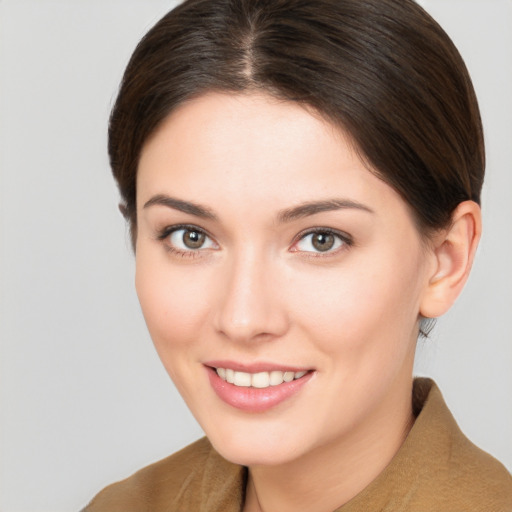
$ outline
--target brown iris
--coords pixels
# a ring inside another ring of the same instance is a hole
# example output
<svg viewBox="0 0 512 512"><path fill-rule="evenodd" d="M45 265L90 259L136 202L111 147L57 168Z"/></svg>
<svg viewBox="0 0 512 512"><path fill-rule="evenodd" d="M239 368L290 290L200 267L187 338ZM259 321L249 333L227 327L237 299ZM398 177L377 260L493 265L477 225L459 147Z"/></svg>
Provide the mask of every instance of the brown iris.
<svg viewBox="0 0 512 512"><path fill-rule="evenodd" d="M335 242L335 236L329 233L323 233L313 233L311 242L313 247L319 251L324 252L329 250L333 247Z"/></svg>
<svg viewBox="0 0 512 512"><path fill-rule="evenodd" d="M197 249L202 247L205 241L205 234L198 231L192 230L186 230L183 235L183 242L186 247L190 249Z"/></svg>

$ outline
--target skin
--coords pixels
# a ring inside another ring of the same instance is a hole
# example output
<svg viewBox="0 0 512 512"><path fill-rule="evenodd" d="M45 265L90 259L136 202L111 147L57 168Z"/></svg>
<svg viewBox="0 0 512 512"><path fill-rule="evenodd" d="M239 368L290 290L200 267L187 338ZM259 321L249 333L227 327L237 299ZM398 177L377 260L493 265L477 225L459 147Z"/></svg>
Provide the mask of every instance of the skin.
<svg viewBox="0 0 512 512"><path fill-rule="evenodd" d="M420 313L440 314L450 306L466 279L479 235L479 208L473 203L464 203L454 215L454 225L427 243L416 227L408 207L398 194L363 165L346 134L300 106L263 95L227 95L211 93L190 101L172 113L145 145L140 160L137 182L136 288L148 328L163 364L191 410L216 449L228 460L250 467L245 511L331 511L354 497L383 470L400 447L414 421L411 408L412 370ZM204 362L217 360L273 363L311 370L312 376L297 394L267 411L256 413L239 410L223 402L211 388ZM178 225L191 225L207 234L203 245L194 249L185 247ZM310 230L337 232L335 248L322 252L314 248ZM290 215L299 205L336 200L344 204L314 212L307 208ZM202 210L190 208L190 203L201 206Z"/></svg>

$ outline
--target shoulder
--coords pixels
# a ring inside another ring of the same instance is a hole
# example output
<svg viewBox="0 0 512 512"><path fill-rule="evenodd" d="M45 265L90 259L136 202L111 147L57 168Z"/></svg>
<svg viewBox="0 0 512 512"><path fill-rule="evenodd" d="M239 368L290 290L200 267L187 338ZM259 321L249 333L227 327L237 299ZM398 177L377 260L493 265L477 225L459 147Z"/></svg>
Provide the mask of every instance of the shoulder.
<svg viewBox="0 0 512 512"><path fill-rule="evenodd" d="M435 505L436 510L449 512L464 511L481 511L512 512L512 477L505 467L493 457L476 446L463 434L445 403L440 391L432 381L423 380L417 383L418 387L425 386L423 392L425 396L421 412L417 419L417 431L411 436L409 454L413 457L421 454L422 460L415 461L420 464L417 475L418 501Z"/></svg>
<svg viewBox="0 0 512 512"><path fill-rule="evenodd" d="M459 431L452 438L445 455L437 454L444 463L439 466L436 478L432 478L433 487L443 491L439 496L450 497L457 505L459 510L464 511L468 510L486 512L490 510L498 512L512 512L512 476L504 466L496 459L475 445Z"/></svg>
<svg viewBox="0 0 512 512"><path fill-rule="evenodd" d="M232 498L240 486L239 482L242 478L242 468L228 462L219 456L205 437L169 457L143 468L128 478L107 487L98 494L82 512L156 512L162 510L177 510L182 506L187 506L191 510L199 510L205 494L219 495L219 499ZM222 482L217 482L219 476L222 476Z"/></svg>
<svg viewBox="0 0 512 512"><path fill-rule="evenodd" d="M433 381L429 379L415 379L413 393L413 404L416 420L403 445L383 473L356 497L341 508L339 512L365 512L372 509L387 512L405 511L412 512L512 512L512 477L505 467L490 455L477 447L462 433L445 403L441 393Z"/></svg>

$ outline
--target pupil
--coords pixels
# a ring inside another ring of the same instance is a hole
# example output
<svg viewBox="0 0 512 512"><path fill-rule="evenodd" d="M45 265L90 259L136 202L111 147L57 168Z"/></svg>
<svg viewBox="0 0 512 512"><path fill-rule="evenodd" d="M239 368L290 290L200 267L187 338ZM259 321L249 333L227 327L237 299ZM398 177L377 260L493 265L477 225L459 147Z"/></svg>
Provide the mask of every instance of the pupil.
<svg viewBox="0 0 512 512"><path fill-rule="evenodd" d="M334 237L332 234L324 233L319 233L314 235L312 242L315 248L320 251L326 251L332 248L334 244Z"/></svg>
<svg viewBox="0 0 512 512"><path fill-rule="evenodd" d="M204 234L199 232L193 231L186 231L183 236L183 242L188 248L195 249L199 248L203 245L205 236Z"/></svg>

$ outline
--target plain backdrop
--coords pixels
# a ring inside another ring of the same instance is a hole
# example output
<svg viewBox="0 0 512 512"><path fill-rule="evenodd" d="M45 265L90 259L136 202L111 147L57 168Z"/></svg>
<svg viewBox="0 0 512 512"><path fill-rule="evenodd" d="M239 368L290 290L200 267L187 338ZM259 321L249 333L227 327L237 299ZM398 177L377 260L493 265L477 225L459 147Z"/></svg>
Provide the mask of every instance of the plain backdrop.
<svg viewBox="0 0 512 512"><path fill-rule="evenodd" d="M133 260L124 223L117 210L118 198L106 158L106 128L108 116L125 63L139 38L176 2L155 0L0 0L0 483L0 512L61 512L80 509L101 488L170 453L202 435L158 361L142 319L133 287ZM512 256L512 2L508 0L425 0L422 4L437 18L456 42L472 74L481 105L488 150L488 175L483 197L485 233L470 282L453 311L439 321L430 340L419 344L416 373L435 377L462 429L473 441L512 468Z"/></svg>

